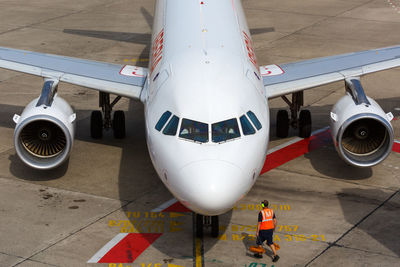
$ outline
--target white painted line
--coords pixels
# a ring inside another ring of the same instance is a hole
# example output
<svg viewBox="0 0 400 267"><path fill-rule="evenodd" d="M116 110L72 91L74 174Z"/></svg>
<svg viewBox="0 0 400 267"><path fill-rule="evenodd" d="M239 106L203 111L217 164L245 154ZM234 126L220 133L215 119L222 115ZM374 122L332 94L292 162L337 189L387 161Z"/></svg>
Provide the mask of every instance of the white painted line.
<svg viewBox="0 0 400 267"><path fill-rule="evenodd" d="M174 198L164 203L158 207L150 211L153 212L160 212L171 206L177 202L177 199Z"/></svg>
<svg viewBox="0 0 400 267"><path fill-rule="evenodd" d="M87 263L97 263L116 245L129 234L127 233L119 233L110 241L97 252Z"/></svg>
<svg viewBox="0 0 400 267"><path fill-rule="evenodd" d="M331 127L328 126L323 128L322 128L311 133L313 134L310 135L316 135L325 131L329 129Z"/></svg>
<svg viewBox="0 0 400 267"><path fill-rule="evenodd" d="M279 150L291 145L300 141L304 139L304 138L297 137L285 143L272 148L267 151L267 155L268 155ZM325 127L323 128L315 131L310 135L316 135L329 129L329 127Z"/></svg>
<svg viewBox="0 0 400 267"><path fill-rule="evenodd" d="M396 140L393 142L400 144L400 141Z"/></svg>

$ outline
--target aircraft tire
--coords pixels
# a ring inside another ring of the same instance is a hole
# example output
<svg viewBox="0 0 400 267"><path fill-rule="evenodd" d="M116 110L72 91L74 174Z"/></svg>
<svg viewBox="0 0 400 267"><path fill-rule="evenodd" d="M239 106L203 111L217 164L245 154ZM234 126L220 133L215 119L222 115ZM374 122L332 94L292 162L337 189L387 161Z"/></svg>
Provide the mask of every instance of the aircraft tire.
<svg viewBox="0 0 400 267"><path fill-rule="evenodd" d="M113 127L114 137L118 139L122 139L125 138L126 134L125 121L125 116L123 111L119 110L114 112L113 123Z"/></svg>
<svg viewBox="0 0 400 267"><path fill-rule="evenodd" d="M289 116L287 110L279 110L277 114L276 125L276 136L280 138L285 138L288 136L289 132Z"/></svg>
<svg viewBox="0 0 400 267"><path fill-rule="evenodd" d="M311 135L312 121L311 116L311 112L308 110L301 110L299 117L299 137L304 138L309 138Z"/></svg>
<svg viewBox="0 0 400 267"><path fill-rule="evenodd" d="M102 138L103 130L103 123L102 112L100 111L92 111L91 115L90 124L90 133L92 138L94 139L98 139Z"/></svg>
<svg viewBox="0 0 400 267"><path fill-rule="evenodd" d="M219 233L219 217L217 216L212 216L211 219L211 236L215 238L218 237Z"/></svg>

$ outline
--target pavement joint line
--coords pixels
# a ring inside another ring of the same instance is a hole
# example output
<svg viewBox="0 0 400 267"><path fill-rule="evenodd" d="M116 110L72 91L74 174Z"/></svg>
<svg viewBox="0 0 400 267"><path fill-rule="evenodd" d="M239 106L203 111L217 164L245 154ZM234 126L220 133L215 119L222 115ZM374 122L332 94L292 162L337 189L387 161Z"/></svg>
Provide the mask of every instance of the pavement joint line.
<svg viewBox="0 0 400 267"><path fill-rule="evenodd" d="M26 260L27 260L27 258L20 256L15 255L3 252L0 251L0 254L7 255L5 256L13 257L19 259L24 261L22 261L18 262L15 266L21 263ZM55 265L44 262L36 260L29 260L31 261L39 263L44 264L51 266L58 266L56 265Z"/></svg>
<svg viewBox="0 0 400 267"><path fill-rule="evenodd" d="M77 233L82 231L110 215L120 210L148 194L153 192L153 190L149 190L137 198L129 202L122 205L116 209L109 212L93 221L94 222L90 222L83 226L78 229L71 232L64 237L58 240L44 248L34 253L30 256L24 260L17 264L20 264L28 260L33 260L30 258L32 258L41 253L45 251L63 241L71 237ZM14 267L18 265L16 265L11 266Z"/></svg>
<svg viewBox="0 0 400 267"><path fill-rule="evenodd" d="M336 244L333 246L337 247L347 249L359 251L364 252L371 254L379 255L387 257L398 258L400 258L400 256L396 256L388 254L378 252L369 250L356 248L343 245L340 245Z"/></svg>
<svg viewBox="0 0 400 267"><path fill-rule="evenodd" d="M33 184L39 186L43 186L49 189L57 190L71 193L75 193L82 194L90 196L94 198L101 199L111 200L123 202L130 202L131 200L116 199L112 198L89 193L67 189L49 186L47 185L38 183L36 184L29 180L26 180L18 177L8 176L1 176L0 179L11 180L32 185ZM146 192L141 195L133 200L132 201L132 202L137 200L147 194L147 192ZM127 204L131 204L129 203L125 203L120 206L120 208L124 207ZM8 150L6 151L9 151L15 149L13 148ZM4 151L0 153L0 155L6 152Z"/></svg>
<svg viewBox="0 0 400 267"><path fill-rule="evenodd" d="M30 28L33 26L38 25L52 21L58 19L66 17L72 15L81 13L86 10L78 10L80 11L75 11L71 13L66 14L54 17L46 19L42 21L34 23L27 25L20 26L16 28L12 29L2 32L0 32L0 35L8 34L8 33L21 30L28 28Z"/></svg>
<svg viewBox="0 0 400 267"><path fill-rule="evenodd" d="M321 256L332 247L335 246L337 246L337 243L341 240L348 234L353 230L356 228L367 219L374 213L382 207L388 202L397 194L400 192L400 190L398 190L391 195L379 205L371 211L359 221L343 234L337 240L332 243L320 253L308 262L305 266L306 267L308 266L317 259Z"/></svg>
<svg viewBox="0 0 400 267"><path fill-rule="evenodd" d="M318 178L327 180L332 181L342 182L345 183L355 185L369 187L378 189L385 190L393 192L397 192L395 191L399 189L391 188L389 188L376 185L368 184L362 184L357 182L345 180L339 178L329 177L320 176L316 175L303 173L298 171L294 171L283 169L282 169L280 167L273 169L273 170L285 172L293 174L298 174L304 176L308 176L314 178Z"/></svg>
<svg viewBox="0 0 400 267"><path fill-rule="evenodd" d="M2 32L0 32L0 35L6 34L12 32L27 28L34 27L32 26L38 25L52 21L58 19L66 17L84 12L92 11L97 8L101 7L106 6L109 4L107 3L103 4L101 4L90 7L87 9L76 10L66 14L51 18L45 20L30 24L22 26L20 26L14 29L9 30Z"/></svg>
<svg viewBox="0 0 400 267"><path fill-rule="evenodd" d="M350 11L360 7L366 5L375 1L376 0L371 0L369 1L361 4L344 11L340 13L330 17L326 17L326 16L322 19L315 22L309 25L295 31L287 35L277 39L271 42L271 44L279 41L288 37L293 36L307 29L315 26L316 25L326 21L331 18L335 18L340 16ZM346 40L350 40L348 39L346 38ZM358 38L357 40L359 41Z"/></svg>

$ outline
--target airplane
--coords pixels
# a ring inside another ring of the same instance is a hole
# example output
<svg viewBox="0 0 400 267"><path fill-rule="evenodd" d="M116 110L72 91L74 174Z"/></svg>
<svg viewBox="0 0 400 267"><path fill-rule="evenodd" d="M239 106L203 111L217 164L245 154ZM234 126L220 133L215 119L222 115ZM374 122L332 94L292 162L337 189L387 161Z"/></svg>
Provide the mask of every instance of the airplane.
<svg viewBox="0 0 400 267"><path fill-rule="evenodd" d="M400 66L400 46L391 47L295 62L287 64L259 66L241 2L237 0L202 1L198 0L156 0L149 68L114 64L0 47L0 67L42 77L44 82L40 96L29 103L21 114L13 117L15 123L14 144L18 157L27 165L33 168L43 170L55 168L63 164L70 155L74 139L76 115L70 105L57 94L61 82L82 86L99 91L99 102L102 110L92 111L90 133L92 138L101 139L104 128L113 128L115 138L125 138L125 117L122 111L112 111L115 104L123 97L142 101L144 105L146 139L151 160L160 179L174 196L184 205L196 213L196 232L202 236L203 226L211 226L211 236L218 236L218 216L230 210L236 202L243 198L252 187L260 173L265 161L270 133L270 117L268 101L279 96L288 104L290 112L280 109L277 115L276 132L277 137L287 137L290 126L297 129L300 137L307 138L311 133L311 112L303 108L304 90L339 81L344 81L346 93L334 106L329 115L332 139L339 156L348 164L359 167L369 167L381 163L390 153L394 138L393 129L390 122L394 116L390 113L385 113L377 103L366 95L360 80L363 75ZM110 95L117 95L112 102Z"/></svg>

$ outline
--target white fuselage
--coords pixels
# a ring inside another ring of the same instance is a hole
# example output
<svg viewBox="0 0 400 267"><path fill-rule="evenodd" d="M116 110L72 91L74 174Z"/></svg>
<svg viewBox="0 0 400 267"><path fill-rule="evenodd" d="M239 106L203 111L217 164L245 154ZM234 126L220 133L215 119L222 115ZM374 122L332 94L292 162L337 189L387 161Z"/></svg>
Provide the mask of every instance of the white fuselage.
<svg viewBox="0 0 400 267"><path fill-rule="evenodd" d="M265 91L252 46L249 32L240 0L201 1L195 0L157 0L153 30L150 72L145 90L145 113L147 140L149 151L154 167L163 182L176 198L193 211L205 215L218 215L227 211L250 190L260 172L265 160L269 134L269 110ZM212 124L236 118L240 136L222 142L214 136ZM183 138L184 131L182 125L183 118L208 125L207 136L200 142ZM163 134L165 127L160 131L155 128L160 118L167 111L172 113L166 125L174 115L180 119L175 136ZM253 112L263 126L258 131L253 121L254 134L245 135L244 130L239 118L249 111Z"/></svg>

